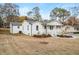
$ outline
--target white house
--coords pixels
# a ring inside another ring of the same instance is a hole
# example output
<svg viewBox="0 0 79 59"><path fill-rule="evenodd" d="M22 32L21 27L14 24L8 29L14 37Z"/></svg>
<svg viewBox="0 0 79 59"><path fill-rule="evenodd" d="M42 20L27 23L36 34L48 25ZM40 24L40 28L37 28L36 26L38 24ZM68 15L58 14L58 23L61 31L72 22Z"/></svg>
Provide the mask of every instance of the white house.
<svg viewBox="0 0 79 59"><path fill-rule="evenodd" d="M20 31L24 34L32 36L35 35L39 35L46 34L46 35L50 34L51 36L55 36L61 33L61 29L63 25L60 23L56 21L37 21L30 19L29 20L25 20L22 24L20 23L10 23L10 32L13 33L19 33Z"/></svg>
<svg viewBox="0 0 79 59"><path fill-rule="evenodd" d="M27 35L33 36L34 35L41 35L45 33L44 27L42 23L43 22L32 20L25 20L22 25L22 32Z"/></svg>
<svg viewBox="0 0 79 59"><path fill-rule="evenodd" d="M22 24L17 22L11 22L10 25L10 33L14 33L12 34L18 33L22 31Z"/></svg>

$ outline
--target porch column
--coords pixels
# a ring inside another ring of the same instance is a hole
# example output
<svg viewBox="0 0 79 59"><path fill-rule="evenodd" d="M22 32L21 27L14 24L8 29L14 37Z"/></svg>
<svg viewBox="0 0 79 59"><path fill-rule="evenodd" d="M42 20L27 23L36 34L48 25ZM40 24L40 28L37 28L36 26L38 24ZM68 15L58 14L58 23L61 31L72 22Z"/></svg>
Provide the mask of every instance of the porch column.
<svg viewBox="0 0 79 59"><path fill-rule="evenodd" d="M31 28L30 34L32 37L32 23L30 23L31 27L30 30Z"/></svg>

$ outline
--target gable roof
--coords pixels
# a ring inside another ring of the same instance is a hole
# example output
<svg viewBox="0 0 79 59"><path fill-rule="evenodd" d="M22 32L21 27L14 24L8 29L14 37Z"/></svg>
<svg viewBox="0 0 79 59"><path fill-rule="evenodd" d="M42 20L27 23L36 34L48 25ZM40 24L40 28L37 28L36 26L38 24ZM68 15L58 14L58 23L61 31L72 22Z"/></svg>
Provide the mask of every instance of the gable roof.
<svg viewBox="0 0 79 59"><path fill-rule="evenodd" d="M28 23L33 24L35 21L36 23L36 20L30 19L28 19L27 22L30 22Z"/></svg>
<svg viewBox="0 0 79 59"><path fill-rule="evenodd" d="M46 24L48 25L64 25L60 23L61 22L53 21L51 21Z"/></svg>
<svg viewBox="0 0 79 59"><path fill-rule="evenodd" d="M10 24L13 26L21 26L23 24L19 22L11 22Z"/></svg>

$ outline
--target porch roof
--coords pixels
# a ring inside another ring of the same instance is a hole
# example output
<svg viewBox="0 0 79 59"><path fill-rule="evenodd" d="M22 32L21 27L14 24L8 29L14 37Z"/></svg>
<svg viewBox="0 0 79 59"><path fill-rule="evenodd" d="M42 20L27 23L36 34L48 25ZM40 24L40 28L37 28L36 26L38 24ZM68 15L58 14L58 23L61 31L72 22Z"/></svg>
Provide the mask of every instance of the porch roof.
<svg viewBox="0 0 79 59"><path fill-rule="evenodd" d="M47 23L47 25L60 25L58 26L64 25L56 21L54 21L52 22Z"/></svg>

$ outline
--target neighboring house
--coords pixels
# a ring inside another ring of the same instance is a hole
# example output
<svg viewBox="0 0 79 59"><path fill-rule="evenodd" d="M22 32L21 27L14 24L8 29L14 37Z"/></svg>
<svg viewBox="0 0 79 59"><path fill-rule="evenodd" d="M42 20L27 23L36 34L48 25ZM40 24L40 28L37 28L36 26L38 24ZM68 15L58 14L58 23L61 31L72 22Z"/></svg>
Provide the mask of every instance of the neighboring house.
<svg viewBox="0 0 79 59"><path fill-rule="evenodd" d="M63 29L61 29L64 34L68 33L66 34L71 33L75 32L75 31L74 27L69 25L66 25L61 28Z"/></svg>
<svg viewBox="0 0 79 59"><path fill-rule="evenodd" d="M22 24L17 22L11 22L10 25L10 33L16 34L14 33L20 33L22 30Z"/></svg>
<svg viewBox="0 0 79 59"><path fill-rule="evenodd" d="M79 31L79 24L73 26L76 31Z"/></svg>
<svg viewBox="0 0 79 59"><path fill-rule="evenodd" d="M70 17L66 20L65 21L65 29L67 26L67 30L71 32L78 32L79 30L79 18L75 17Z"/></svg>

